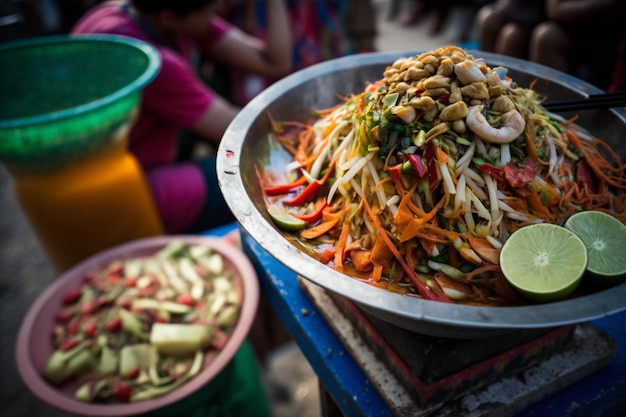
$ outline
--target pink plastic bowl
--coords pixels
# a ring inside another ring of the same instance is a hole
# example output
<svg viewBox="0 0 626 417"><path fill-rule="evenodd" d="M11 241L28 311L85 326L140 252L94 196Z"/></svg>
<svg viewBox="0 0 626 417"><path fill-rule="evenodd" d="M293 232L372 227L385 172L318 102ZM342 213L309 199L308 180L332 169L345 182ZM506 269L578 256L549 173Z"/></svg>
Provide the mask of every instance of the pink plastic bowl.
<svg viewBox="0 0 626 417"><path fill-rule="evenodd" d="M237 248L221 239L197 236L182 235L142 239L118 246L96 255L82 262L65 273L44 290L31 307L21 324L16 343L16 357L19 374L32 393L48 404L67 412L85 416L129 416L151 412L176 404L207 385L230 363L247 336L255 316L259 300L259 287L256 274L248 258ZM212 358L205 357L205 367L199 374L179 388L163 396L141 402L125 404L100 404L84 403L73 399L73 386L57 387L49 383L43 378L41 371L53 350L51 336L55 323L55 315L62 306L62 298L70 289L79 287L86 272L105 265L112 260L124 256L139 256L151 254L164 247L175 238L191 244L200 244L208 246L222 255L226 273L233 273L242 284L243 292L243 303L238 322L224 348L217 355L211 354Z"/></svg>

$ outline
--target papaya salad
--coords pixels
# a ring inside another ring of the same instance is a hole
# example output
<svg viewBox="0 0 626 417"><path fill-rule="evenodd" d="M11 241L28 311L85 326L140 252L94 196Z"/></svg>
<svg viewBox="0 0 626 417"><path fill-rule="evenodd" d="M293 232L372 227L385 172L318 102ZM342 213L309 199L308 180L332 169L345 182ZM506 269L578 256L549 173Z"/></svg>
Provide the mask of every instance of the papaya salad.
<svg viewBox="0 0 626 417"><path fill-rule="evenodd" d="M561 224L575 212L598 209L626 222L624 191L626 185L625 166L613 148L571 121L547 111L542 105L543 98L531 88L520 87L507 74L507 68L490 66L462 49L450 46L395 61L384 70L383 78L365 86L362 92L345 98L335 107L315 111L311 123L271 120L272 135L294 158L286 167L288 182L277 184L270 172L257 171L275 224L290 232L296 243L321 262L356 279L387 290L431 300L493 306L525 303L508 285L499 266L499 251L506 239L519 228L536 223Z"/></svg>

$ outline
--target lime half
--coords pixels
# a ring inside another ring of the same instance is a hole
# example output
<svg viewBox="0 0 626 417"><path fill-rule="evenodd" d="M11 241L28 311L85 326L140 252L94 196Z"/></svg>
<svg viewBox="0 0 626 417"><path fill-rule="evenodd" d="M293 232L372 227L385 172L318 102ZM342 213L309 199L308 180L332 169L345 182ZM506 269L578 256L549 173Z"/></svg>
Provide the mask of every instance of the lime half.
<svg viewBox="0 0 626 417"><path fill-rule="evenodd" d="M626 278L626 226L616 218L606 213L598 211L584 211L573 215L565 222L565 227L571 230L580 237L587 247L588 257L587 269L593 279L602 280L604 284L614 284Z"/></svg>
<svg viewBox="0 0 626 417"><path fill-rule="evenodd" d="M585 271L587 263L587 250L582 240L574 233L568 229L557 225L541 223L522 227L511 235L502 247L500 254L500 263L503 274L511 285L524 297L530 300L540 302L558 301L567 298L577 287Z"/></svg>
<svg viewBox="0 0 626 417"><path fill-rule="evenodd" d="M286 210L279 207L273 206L268 206L267 211L270 216L275 224L282 230L289 231L297 231L301 230L306 227L307 223L304 221L293 215Z"/></svg>

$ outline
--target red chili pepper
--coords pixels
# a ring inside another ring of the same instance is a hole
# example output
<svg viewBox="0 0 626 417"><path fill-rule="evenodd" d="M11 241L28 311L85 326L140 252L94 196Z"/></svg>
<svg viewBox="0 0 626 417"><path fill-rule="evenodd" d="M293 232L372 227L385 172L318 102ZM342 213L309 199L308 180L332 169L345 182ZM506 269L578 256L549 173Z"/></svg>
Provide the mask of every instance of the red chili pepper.
<svg viewBox="0 0 626 417"><path fill-rule="evenodd" d="M74 304L80 298L82 293L81 289L77 288L71 290L66 293L63 299L63 304L66 305Z"/></svg>
<svg viewBox="0 0 626 417"><path fill-rule="evenodd" d="M66 322L72 317L74 313L71 309L64 309L57 312L56 317L56 321L60 323L62 323Z"/></svg>
<svg viewBox="0 0 626 417"><path fill-rule="evenodd" d="M109 331L113 332L117 331L122 328L121 327L122 321L121 317L117 316L109 320L105 326L105 328Z"/></svg>
<svg viewBox="0 0 626 417"><path fill-rule="evenodd" d="M142 288L138 290L137 295L143 297L152 297L158 292L159 288L160 287L154 286L150 286L148 287Z"/></svg>
<svg viewBox="0 0 626 417"><path fill-rule="evenodd" d="M178 303L189 306L193 306L196 304L195 303L193 299L189 293L184 293L179 295L177 299Z"/></svg>
<svg viewBox="0 0 626 417"><path fill-rule="evenodd" d="M445 105L449 105L450 104L449 100L449 96L447 95L443 95L436 98L436 101L441 103Z"/></svg>
<svg viewBox="0 0 626 417"><path fill-rule="evenodd" d="M487 163L484 163L478 167L481 171L486 173L498 181L504 181L505 179L505 173L503 168L500 168Z"/></svg>
<svg viewBox="0 0 626 417"><path fill-rule="evenodd" d="M106 272L106 276L104 280L105 285L115 284L121 280L124 274L124 268L122 262L116 262L108 268Z"/></svg>
<svg viewBox="0 0 626 417"><path fill-rule="evenodd" d="M223 349L226 343L229 339L228 334L220 330L217 330L212 334L211 345L212 348L219 350Z"/></svg>
<svg viewBox="0 0 626 417"><path fill-rule="evenodd" d="M580 159L577 164L576 169L576 182L583 187L587 187L589 193L593 194L597 193L597 182L594 174L587 163L584 159Z"/></svg>
<svg viewBox="0 0 626 417"><path fill-rule="evenodd" d="M118 297L116 301L115 302L116 305L123 308L128 309L132 306L133 298L133 297L127 295L123 295L119 297Z"/></svg>
<svg viewBox="0 0 626 417"><path fill-rule="evenodd" d="M402 164L398 164L389 168L390 177L391 177L397 190L401 191L405 190L405 188L402 181Z"/></svg>
<svg viewBox="0 0 626 417"><path fill-rule="evenodd" d="M80 329L80 323L77 321L72 321L67 325L67 329L68 333L75 335L79 333Z"/></svg>
<svg viewBox="0 0 626 417"><path fill-rule="evenodd" d="M364 111L366 102L366 98L364 97L359 101L358 105L359 107L359 112L362 113Z"/></svg>
<svg viewBox="0 0 626 417"><path fill-rule="evenodd" d="M141 368L139 367L137 367L130 371L128 375L127 375L129 379L135 379L139 376L141 372Z"/></svg>
<svg viewBox="0 0 626 417"><path fill-rule="evenodd" d="M303 215L297 215L295 216L310 224L315 222L321 218L323 211L327 206L326 198L319 198L314 205L313 211L311 213Z"/></svg>
<svg viewBox="0 0 626 417"><path fill-rule="evenodd" d="M406 156L412 167L417 176L421 179L427 174L425 165L424 164L420 155L414 154L408 154Z"/></svg>
<svg viewBox="0 0 626 417"><path fill-rule="evenodd" d="M78 345L79 344L79 340L77 339L71 339L64 342L60 345L60 349L64 352L66 352L72 349Z"/></svg>
<svg viewBox="0 0 626 417"><path fill-rule="evenodd" d="M435 147L432 141L428 141L426 144L423 157L427 162L427 170L429 183L432 184L438 179L437 166Z"/></svg>
<svg viewBox="0 0 626 417"><path fill-rule="evenodd" d="M121 402L128 402L130 401L131 389L130 385L122 382L121 382L116 385L114 390L116 399Z"/></svg>
<svg viewBox="0 0 626 417"><path fill-rule="evenodd" d="M105 279L104 281L105 285L109 285L114 284L120 281L121 277L121 275L116 272L113 272L115 273L108 274Z"/></svg>
<svg viewBox="0 0 626 417"><path fill-rule="evenodd" d="M80 306L80 312L84 315L88 315L92 313L102 305L102 303L93 296L83 302Z"/></svg>
<svg viewBox="0 0 626 417"><path fill-rule="evenodd" d="M320 187L322 185L327 181L333 171L333 164L331 164L328 169L326 173L322 179L314 181L307 185L303 191L298 195L292 199L283 202L284 205L291 206L302 205L308 202L313 198Z"/></svg>
<svg viewBox="0 0 626 417"><path fill-rule="evenodd" d="M109 302L109 299L107 295L102 294L96 298L96 302L101 306Z"/></svg>
<svg viewBox="0 0 626 417"><path fill-rule="evenodd" d="M290 200L284 201L284 204L290 206L301 205L306 203L311 200L320 187L320 181L314 181L305 187L305 189L298 195Z"/></svg>
<svg viewBox="0 0 626 417"><path fill-rule="evenodd" d="M87 323L86 323L84 327L83 332L86 337L91 338L95 337L98 333L98 327L95 323L91 322Z"/></svg>
<svg viewBox="0 0 626 417"><path fill-rule="evenodd" d="M137 282L137 277L135 276L131 276L133 277L127 277L125 280L125 286L130 288L131 287L135 287Z"/></svg>
<svg viewBox="0 0 626 417"><path fill-rule="evenodd" d="M288 193L292 189L306 183L306 177L302 176L292 183L284 184L269 186L264 188L265 193L269 196L280 195Z"/></svg>
<svg viewBox="0 0 626 417"><path fill-rule="evenodd" d="M124 268L122 262L115 262L109 267L108 272L111 275L116 275L121 276L123 272Z"/></svg>
<svg viewBox="0 0 626 417"><path fill-rule="evenodd" d="M83 283L90 283L98 279L97 278L93 273L86 273L83 277Z"/></svg>

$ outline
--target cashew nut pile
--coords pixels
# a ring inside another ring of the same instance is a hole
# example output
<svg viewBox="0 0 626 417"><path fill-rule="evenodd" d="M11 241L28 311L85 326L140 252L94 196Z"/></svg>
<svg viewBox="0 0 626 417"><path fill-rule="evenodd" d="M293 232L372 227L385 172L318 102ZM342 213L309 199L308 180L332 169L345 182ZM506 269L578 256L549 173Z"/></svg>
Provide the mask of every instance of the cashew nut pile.
<svg viewBox="0 0 626 417"><path fill-rule="evenodd" d="M407 98L390 110L408 124L421 117L428 122L438 119L443 122L449 122L455 132L462 134L468 129L487 142L498 144L510 143L523 133L526 121L515 103L507 93L513 87L510 80L504 77L506 70L502 68L490 68L481 60L475 58L460 48L448 47L416 56L399 59L384 70L384 78L389 87L388 94L399 93Z"/></svg>

